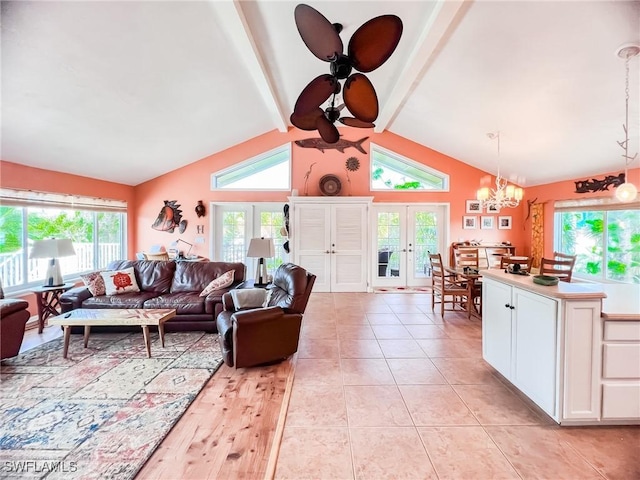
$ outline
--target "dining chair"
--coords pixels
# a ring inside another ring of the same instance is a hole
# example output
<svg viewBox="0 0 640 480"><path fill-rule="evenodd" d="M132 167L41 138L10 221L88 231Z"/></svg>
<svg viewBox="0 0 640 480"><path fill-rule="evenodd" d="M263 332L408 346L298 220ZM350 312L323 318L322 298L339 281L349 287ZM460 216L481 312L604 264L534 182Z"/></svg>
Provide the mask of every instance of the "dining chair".
<svg viewBox="0 0 640 480"><path fill-rule="evenodd" d="M500 268L505 269L512 265L519 264L521 269L530 272L532 264L533 258L525 256L512 256L506 255L501 257L500 262Z"/></svg>
<svg viewBox="0 0 640 480"><path fill-rule="evenodd" d="M441 316L444 316L445 310L454 311L456 305L464 305L468 294L468 285L458 282L455 275L448 274L445 270L442 261L441 255L439 254L429 254L429 258L432 272L432 310L434 310L436 303L440 303ZM452 309L445 309L445 304L452 304ZM436 296L440 301L436 302Z"/></svg>
<svg viewBox="0 0 640 480"><path fill-rule="evenodd" d="M467 267L477 269L479 268L479 249L475 248L457 248L455 254L456 268L462 268Z"/></svg>
<svg viewBox="0 0 640 480"><path fill-rule="evenodd" d="M554 252L554 259L550 259L542 258L541 261L540 274L554 276L558 277L560 281L571 282L572 274L576 259L576 255L569 255L559 252Z"/></svg>

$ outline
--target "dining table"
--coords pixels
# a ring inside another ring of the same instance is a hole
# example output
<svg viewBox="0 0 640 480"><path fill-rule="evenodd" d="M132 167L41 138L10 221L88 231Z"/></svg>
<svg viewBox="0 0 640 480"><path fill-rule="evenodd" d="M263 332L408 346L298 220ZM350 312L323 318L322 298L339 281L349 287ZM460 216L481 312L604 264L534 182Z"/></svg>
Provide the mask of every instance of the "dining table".
<svg viewBox="0 0 640 480"><path fill-rule="evenodd" d="M474 294L476 287L482 276L482 271L487 269L483 268L477 269L445 266L444 270L449 273L455 275L457 279L465 283L467 287L467 300L464 309L472 316L481 319L482 315L482 295L478 296L479 301L476 305Z"/></svg>

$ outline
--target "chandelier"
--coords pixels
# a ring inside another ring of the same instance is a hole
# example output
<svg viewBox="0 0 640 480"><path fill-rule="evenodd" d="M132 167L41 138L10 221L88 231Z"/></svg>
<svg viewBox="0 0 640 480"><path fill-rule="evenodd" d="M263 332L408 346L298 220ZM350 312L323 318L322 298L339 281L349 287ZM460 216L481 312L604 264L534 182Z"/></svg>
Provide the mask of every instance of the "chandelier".
<svg viewBox="0 0 640 480"><path fill-rule="evenodd" d="M629 119L629 59L636 56L640 53L640 46L628 44L619 48L616 52L617 56L625 60L626 73L625 84L625 122L623 126L625 137L624 141L617 141L618 145L623 148L624 152L623 157L625 160L625 183L617 187L615 194L616 198L621 202L633 202L637 196L638 191L636 186L628 180L628 165L636 158L637 153L632 156L629 155L628 151L629 133L628 135Z"/></svg>
<svg viewBox="0 0 640 480"><path fill-rule="evenodd" d="M500 175L500 131L493 133L488 133L487 136L492 140L497 139L498 159L498 172L495 180L496 188L491 190L489 187L482 187L477 190L476 198L481 202L483 208L498 210L502 208L513 208L518 206L523 197L523 189L509 184L507 180Z"/></svg>

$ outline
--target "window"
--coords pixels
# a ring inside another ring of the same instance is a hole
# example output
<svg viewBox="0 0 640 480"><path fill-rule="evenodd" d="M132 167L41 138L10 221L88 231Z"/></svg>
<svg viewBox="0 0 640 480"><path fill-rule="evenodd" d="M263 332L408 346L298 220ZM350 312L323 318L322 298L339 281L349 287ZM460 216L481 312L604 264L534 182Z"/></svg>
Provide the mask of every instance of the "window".
<svg viewBox="0 0 640 480"><path fill-rule="evenodd" d="M636 208L621 209L620 205L594 204L588 201L584 202L556 202L554 250L577 256L574 271L574 276L597 281L608 281L640 284L640 210Z"/></svg>
<svg viewBox="0 0 640 480"><path fill-rule="evenodd" d="M270 151L223 170L213 173L211 177L211 190L291 190L291 147L289 143Z"/></svg>
<svg viewBox="0 0 640 480"><path fill-rule="evenodd" d="M125 258L126 231L126 203L108 200L74 197L66 195L51 194L2 189L0 195L0 276L8 291L13 291L42 283L44 279L48 260L44 259L29 259L29 253L34 241L50 238L70 238L73 243L76 256L59 258L62 274L68 278L86 272L105 267L110 261Z"/></svg>
<svg viewBox="0 0 640 480"><path fill-rule="evenodd" d="M371 190L393 190L402 191L406 190L431 191L449 191L449 176L443 173L371 143Z"/></svg>

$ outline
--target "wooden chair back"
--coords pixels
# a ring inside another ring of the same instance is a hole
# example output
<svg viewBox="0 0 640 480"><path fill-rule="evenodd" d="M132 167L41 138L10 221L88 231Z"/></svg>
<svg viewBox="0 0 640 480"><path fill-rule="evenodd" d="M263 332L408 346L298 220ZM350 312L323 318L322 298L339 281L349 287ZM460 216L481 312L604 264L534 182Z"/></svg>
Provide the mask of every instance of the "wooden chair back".
<svg viewBox="0 0 640 480"><path fill-rule="evenodd" d="M454 275L450 275L444 268L441 256L438 252L437 254L429 254L429 258L432 271L432 311L436 303L441 303L441 315L444 316L445 304L448 303L452 305L450 310L454 310L456 306L463 304L463 297L468 296L468 287L456 281ZM435 302L437 297L440 302Z"/></svg>
<svg viewBox="0 0 640 480"><path fill-rule="evenodd" d="M576 255L569 255L558 252L554 252L554 259L550 259L542 258L541 262L540 273L544 275L549 275L558 277L561 281L570 282L572 277L572 274L576 259Z"/></svg>
<svg viewBox="0 0 640 480"><path fill-rule="evenodd" d="M515 256L502 256L500 260L500 269L507 269L510 265L519 264L521 269L525 270L530 272L533 260L533 257Z"/></svg>
<svg viewBox="0 0 640 480"><path fill-rule="evenodd" d="M478 269L479 267L479 249L475 248L457 248L455 254L456 268L461 268L468 267Z"/></svg>

